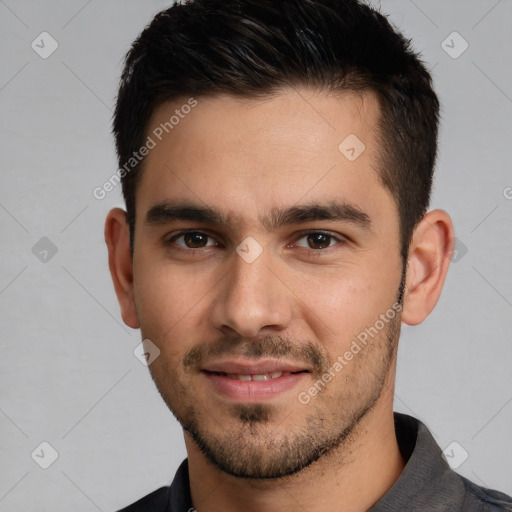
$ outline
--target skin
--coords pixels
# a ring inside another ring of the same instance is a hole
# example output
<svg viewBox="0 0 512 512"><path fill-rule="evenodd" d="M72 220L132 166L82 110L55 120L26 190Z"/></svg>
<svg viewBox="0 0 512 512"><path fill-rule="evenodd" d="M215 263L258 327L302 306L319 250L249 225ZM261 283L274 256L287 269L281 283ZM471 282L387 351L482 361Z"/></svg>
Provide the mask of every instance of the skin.
<svg viewBox="0 0 512 512"><path fill-rule="evenodd" d="M149 368L163 399L184 427L193 503L198 512L296 510L298 504L308 511L365 511L390 489L405 466L395 438L392 406L400 320L412 326L422 322L434 308L441 292L453 247L453 230L449 216L443 210L430 211L416 227L410 246L403 308L306 405L298 400L299 393L309 389L351 346L357 335L373 325L396 303L403 270L400 254L398 214L394 200L380 181L376 167L378 104L372 93L335 95L311 89L283 90L269 98L253 100L222 96L198 99L198 105L147 155L137 193L134 255L130 256L129 231L123 210L113 209L107 216L105 231L110 267L124 322L152 341L162 351ZM255 361L270 357L309 369L293 388L263 401L249 397L234 400L218 393L202 370L217 357ZM333 202L347 202L368 216L370 227L348 220L313 220L271 228L263 219L272 209ZM217 208L231 219L219 225L188 220L146 223L147 212L157 203L181 201ZM350 162L337 147L351 133L365 143L365 152ZM187 99L157 106L149 123L148 135ZM257 241L263 253L249 264L235 250L248 236ZM176 238L183 228L202 233L198 238ZM327 232L332 237L309 239L303 230ZM190 249L190 241L203 243L207 246ZM329 247L319 249L318 239Z"/></svg>

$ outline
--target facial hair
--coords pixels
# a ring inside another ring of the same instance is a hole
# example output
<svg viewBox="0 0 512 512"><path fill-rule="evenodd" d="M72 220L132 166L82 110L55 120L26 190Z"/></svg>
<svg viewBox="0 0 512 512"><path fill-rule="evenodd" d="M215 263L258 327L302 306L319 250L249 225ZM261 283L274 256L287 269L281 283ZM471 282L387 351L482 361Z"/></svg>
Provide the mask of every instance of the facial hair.
<svg viewBox="0 0 512 512"><path fill-rule="evenodd" d="M298 473L325 455L341 447L353 438L359 424L376 405L383 391L390 368L396 354L402 316L398 313L326 386L308 405L299 404L289 416L279 421L280 411L276 405L264 403L242 404L230 404L222 425L194 396L194 391L158 360L150 366L152 376L161 395L171 411L210 463L222 472L241 478L262 480L283 478ZM320 344L311 342L298 343L279 336L268 336L248 341L236 336L223 338L211 346L197 345L186 354L183 360L184 374L191 374L212 356L224 355L257 358L264 356L308 362L315 380L328 372L334 363L328 352Z"/></svg>

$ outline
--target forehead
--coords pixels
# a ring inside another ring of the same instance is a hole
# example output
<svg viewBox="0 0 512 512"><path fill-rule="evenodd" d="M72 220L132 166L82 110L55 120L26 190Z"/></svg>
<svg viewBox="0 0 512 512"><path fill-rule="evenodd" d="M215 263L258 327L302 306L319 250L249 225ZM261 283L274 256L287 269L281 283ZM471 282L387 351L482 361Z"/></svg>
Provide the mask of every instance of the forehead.
<svg viewBox="0 0 512 512"><path fill-rule="evenodd" d="M378 215L376 205L381 201L393 202L380 181L376 170L379 108L376 98L370 93L358 94L352 93L334 94L308 89L286 89L266 98L251 99L222 95L203 98L184 98L158 105L151 118L145 135L155 143L145 160L137 196L137 210L144 215L154 204L177 199L187 199L197 204L213 205L242 220L251 216L263 219L262 213L283 206L289 207L302 203L326 203L341 198Z"/></svg>

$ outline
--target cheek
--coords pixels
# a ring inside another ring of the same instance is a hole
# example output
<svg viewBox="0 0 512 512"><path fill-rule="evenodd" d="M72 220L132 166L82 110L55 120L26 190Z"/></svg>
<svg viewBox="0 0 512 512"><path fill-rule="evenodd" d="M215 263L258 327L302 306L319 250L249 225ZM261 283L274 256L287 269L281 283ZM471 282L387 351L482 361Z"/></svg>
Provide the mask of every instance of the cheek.
<svg viewBox="0 0 512 512"><path fill-rule="evenodd" d="M349 268L337 268L328 273L324 273L306 277L302 276L299 280L295 275L296 294L300 299L301 315L315 332L319 340L337 351L349 344L355 336L366 328L373 325L379 319L379 315L386 312L396 300L400 274L400 270L390 271L389 267L385 271L376 265L367 265Z"/></svg>
<svg viewBox="0 0 512 512"><path fill-rule="evenodd" d="M173 348L178 352L192 332L196 330L199 322L199 317L204 309L207 292L211 288L203 280L199 280L192 274L181 269L173 268L169 265L155 263L142 265L135 271L135 298L143 337L153 340L158 346L165 342L167 351L171 339Z"/></svg>

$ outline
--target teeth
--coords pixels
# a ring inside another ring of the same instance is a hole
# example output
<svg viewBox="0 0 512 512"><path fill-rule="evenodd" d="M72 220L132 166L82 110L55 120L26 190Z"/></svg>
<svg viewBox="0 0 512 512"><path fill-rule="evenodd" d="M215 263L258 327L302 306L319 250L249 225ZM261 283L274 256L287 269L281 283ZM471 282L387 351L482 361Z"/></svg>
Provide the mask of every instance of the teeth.
<svg viewBox="0 0 512 512"><path fill-rule="evenodd" d="M291 372L283 372L277 371L272 373L251 375L243 374L225 374L230 378L243 381L264 381L281 377L283 375L289 375Z"/></svg>
<svg viewBox="0 0 512 512"><path fill-rule="evenodd" d="M252 380L257 381L265 381L270 379L270 378L269 374L265 374L261 375L252 375Z"/></svg>

